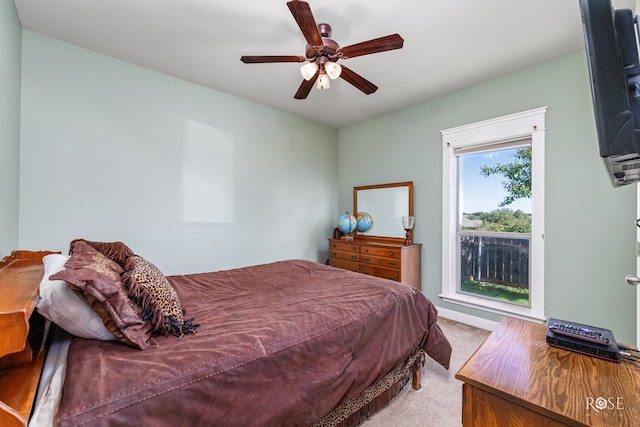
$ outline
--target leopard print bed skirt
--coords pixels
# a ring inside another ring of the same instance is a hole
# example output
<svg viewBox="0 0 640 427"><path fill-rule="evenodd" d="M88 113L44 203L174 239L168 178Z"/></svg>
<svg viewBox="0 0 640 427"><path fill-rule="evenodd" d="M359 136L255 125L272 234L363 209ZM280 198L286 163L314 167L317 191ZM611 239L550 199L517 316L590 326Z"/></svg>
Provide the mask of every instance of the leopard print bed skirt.
<svg viewBox="0 0 640 427"><path fill-rule="evenodd" d="M411 377L411 366L418 361L423 365L426 355L423 349L419 349L407 358L404 362L352 399L342 404L313 424L313 427L353 427L358 425L377 412L387 406L390 401L400 393Z"/></svg>

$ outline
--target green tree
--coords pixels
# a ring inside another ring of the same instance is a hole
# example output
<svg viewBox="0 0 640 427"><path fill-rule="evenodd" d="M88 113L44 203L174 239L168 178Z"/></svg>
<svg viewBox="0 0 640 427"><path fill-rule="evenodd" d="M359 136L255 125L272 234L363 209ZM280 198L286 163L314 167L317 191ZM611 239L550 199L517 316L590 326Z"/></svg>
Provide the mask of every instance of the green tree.
<svg viewBox="0 0 640 427"><path fill-rule="evenodd" d="M531 214L518 209L515 211L509 208L502 208L487 212L463 213L464 217L469 220L481 220L483 225L477 226L477 230L481 231L504 232L508 232L527 233L531 232ZM461 230L468 230L472 228L462 226Z"/></svg>
<svg viewBox="0 0 640 427"><path fill-rule="evenodd" d="M479 215L479 219L484 220L480 230L498 232L510 232L527 233L531 232L531 215L520 210L513 211L512 209L507 208L497 209L487 213L483 213Z"/></svg>
<svg viewBox="0 0 640 427"><path fill-rule="evenodd" d="M480 175L487 177L491 175L503 175L507 180L501 183L508 194L498 206L502 207L506 206L518 199L531 197L531 177L532 165L531 161L532 149L531 145L517 149L514 155L514 159L511 163L503 164L499 163L492 167L482 165Z"/></svg>

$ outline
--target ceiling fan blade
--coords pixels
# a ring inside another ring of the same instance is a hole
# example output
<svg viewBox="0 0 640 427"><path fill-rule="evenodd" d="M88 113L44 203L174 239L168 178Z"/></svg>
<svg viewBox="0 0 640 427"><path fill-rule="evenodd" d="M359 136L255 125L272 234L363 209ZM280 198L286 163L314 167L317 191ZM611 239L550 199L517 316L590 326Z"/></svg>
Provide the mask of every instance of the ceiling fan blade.
<svg viewBox="0 0 640 427"><path fill-rule="evenodd" d="M357 88L363 92L368 95L374 93L378 88L378 87L361 76L343 65L340 77Z"/></svg>
<svg viewBox="0 0 640 427"><path fill-rule="evenodd" d="M393 34L344 47L340 49L342 59L343 58L351 58L359 56L382 52L385 51L398 49L402 48L404 40L397 34Z"/></svg>
<svg viewBox="0 0 640 427"><path fill-rule="evenodd" d="M305 56L298 56L294 55L284 56L279 56L275 55L273 56L243 56L240 58L242 62L247 64L254 63L271 63L294 62L303 62L307 60Z"/></svg>
<svg viewBox="0 0 640 427"><path fill-rule="evenodd" d="M319 75L318 71L310 80L303 80L296 93L294 96L295 99L306 99L308 95L313 87Z"/></svg>
<svg viewBox="0 0 640 427"><path fill-rule="evenodd" d="M287 4L292 14L298 25L309 45L313 46L322 47L323 43L321 36L309 5L307 2L296 0L287 2Z"/></svg>

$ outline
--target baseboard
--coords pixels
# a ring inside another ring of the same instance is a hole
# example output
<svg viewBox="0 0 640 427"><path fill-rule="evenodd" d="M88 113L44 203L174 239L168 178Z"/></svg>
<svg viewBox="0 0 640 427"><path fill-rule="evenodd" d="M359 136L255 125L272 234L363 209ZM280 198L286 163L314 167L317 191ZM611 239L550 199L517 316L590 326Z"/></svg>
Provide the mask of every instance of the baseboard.
<svg viewBox="0 0 640 427"><path fill-rule="evenodd" d="M455 321L486 330L492 331L496 328L499 323L494 321L489 320L475 316L440 307L435 307L437 308L439 317L440 317Z"/></svg>

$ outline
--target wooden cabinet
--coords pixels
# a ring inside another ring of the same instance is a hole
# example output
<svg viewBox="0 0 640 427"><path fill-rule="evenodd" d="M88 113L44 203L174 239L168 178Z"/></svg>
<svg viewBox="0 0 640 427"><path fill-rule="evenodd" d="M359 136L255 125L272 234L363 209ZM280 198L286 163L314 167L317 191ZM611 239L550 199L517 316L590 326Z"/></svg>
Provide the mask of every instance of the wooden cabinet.
<svg viewBox="0 0 640 427"><path fill-rule="evenodd" d="M407 245L375 240L355 239L350 241L335 239L329 239L329 265L340 268L373 276L380 277L409 284L419 290L421 289L421 244Z"/></svg>
<svg viewBox="0 0 640 427"><path fill-rule="evenodd" d="M640 419L640 371L637 364L624 360L619 364L549 346L545 340L546 326L512 318L505 318L458 372L455 377L463 382L462 420L464 427L475 426L637 426Z"/></svg>

